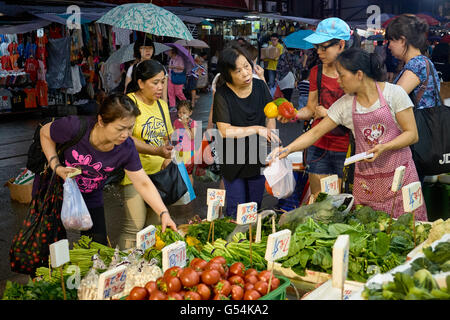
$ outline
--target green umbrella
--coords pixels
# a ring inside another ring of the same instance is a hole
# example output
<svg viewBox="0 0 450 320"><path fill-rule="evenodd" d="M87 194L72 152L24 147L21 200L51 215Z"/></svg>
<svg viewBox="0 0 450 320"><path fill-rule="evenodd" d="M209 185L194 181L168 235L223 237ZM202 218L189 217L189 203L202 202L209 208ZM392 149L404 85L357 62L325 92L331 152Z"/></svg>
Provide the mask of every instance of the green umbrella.
<svg viewBox="0 0 450 320"><path fill-rule="evenodd" d="M96 22L111 25L120 28L144 32L159 36L165 36L189 40L194 39L184 23L174 14L158 6L148 3L131 3L118 6L109 11Z"/></svg>

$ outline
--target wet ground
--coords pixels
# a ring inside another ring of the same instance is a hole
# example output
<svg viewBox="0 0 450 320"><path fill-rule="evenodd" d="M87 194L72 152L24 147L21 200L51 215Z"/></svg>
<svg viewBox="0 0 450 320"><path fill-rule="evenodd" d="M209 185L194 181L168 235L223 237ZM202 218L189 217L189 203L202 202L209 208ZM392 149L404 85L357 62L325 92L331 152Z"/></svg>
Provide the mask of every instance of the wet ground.
<svg viewBox="0 0 450 320"><path fill-rule="evenodd" d="M13 117L0 115L0 181L3 185L8 179L17 176L26 165L26 156L35 128L41 118L40 113L36 114L17 115ZM10 199L10 193L8 187L2 187L0 191L0 297L2 297L6 281L10 280L26 284L29 278L23 275L11 272L9 265L9 248L14 235L20 227L27 213L28 205L21 204ZM119 234L121 217L123 213L123 199L120 187L111 187L104 191L105 214L108 236L112 246L116 246ZM206 219L206 188L219 188L219 182L206 183L196 182L194 188L197 198L188 205L168 208L177 225L187 223L189 219L196 215ZM206 127L211 104L211 92L201 94L193 113L192 118L203 122L203 128ZM301 124L286 124L281 129L281 138L285 146L301 132ZM266 208L271 208L277 203L277 199L265 193L262 206ZM78 232L68 232L69 243L77 241L79 236ZM293 102L297 100L294 93Z"/></svg>

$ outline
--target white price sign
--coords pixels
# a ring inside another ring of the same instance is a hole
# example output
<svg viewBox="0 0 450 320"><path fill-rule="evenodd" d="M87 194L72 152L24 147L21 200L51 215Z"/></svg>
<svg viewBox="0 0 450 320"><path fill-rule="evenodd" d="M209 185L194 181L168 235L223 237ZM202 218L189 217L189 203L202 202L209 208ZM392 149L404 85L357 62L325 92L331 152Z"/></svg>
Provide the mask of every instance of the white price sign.
<svg viewBox="0 0 450 320"><path fill-rule="evenodd" d="M255 202L248 202L250 203L239 204L237 208L237 224L243 225L244 224L249 224L257 222L257 203Z"/></svg>
<svg viewBox="0 0 450 320"><path fill-rule="evenodd" d="M336 175L333 175L320 179L321 187L321 191L330 195L335 195L339 194L339 189L338 176Z"/></svg>
<svg viewBox="0 0 450 320"><path fill-rule="evenodd" d="M216 220L219 216L221 204L220 206L220 200L215 200L217 201L211 202L209 205L208 203L207 220L208 221L210 222Z"/></svg>
<svg viewBox="0 0 450 320"><path fill-rule="evenodd" d="M49 245L50 252L51 267L56 268L61 266L70 261L69 246L68 240L66 239L62 239L62 240L53 243Z"/></svg>
<svg viewBox="0 0 450 320"><path fill-rule="evenodd" d="M419 182L414 182L407 185L402 188L403 203L405 212L412 212L418 208L423 205L423 197L421 187L421 183Z"/></svg>
<svg viewBox="0 0 450 320"><path fill-rule="evenodd" d="M349 239L349 235L340 235L335 242L332 253L333 264L332 265L332 286L336 288L343 288L345 280L346 280L348 272L349 254L349 245L350 241Z"/></svg>
<svg viewBox="0 0 450 320"><path fill-rule="evenodd" d="M288 254L291 236L291 231L286 229L284 230L270 234L267 241L267 245L266 249L265 258L268 261L275 261L287 255Z"/></svg>
<svg viewBox="0 0 450 320"><path fill-rule="evenodd" d="M99 278L98 288L97 299L101 300L108 299L121 292L125 290L126 276L126 272L127 266L120 266L113 269L105 272L100 275Z"/></svg>
<svg viewBox="0 0 450 320"><path fill-rule="evenodd" d="M226 192L224 189L216 189L208 188L207 191L207 205L209 205L218 200L220 201L220 206L224 206L225 202L225 198Z"/></svg>
<svg viewBox="0 0 450 320"><path fill-rule="evenodd" d="M405 172L405 166L400 166L395 169L394 177L393 182L391 187L391 191L396 192L400 190L403 183L404 176Z"/></svg>
<svg viewBox="0 0 450 320"><path fill-rule="evenodd" d="M178 241L167 246L162 249L162 262L163 272L172 267L178 266L183 268L186 264L186 243L183 241Z"/></svg>
<svg viewBox="0 0 450 320"><path fill-rule="evenodd" d="M138 232L136 236L136 245L138 249L146 250L151 247L155 245L156 241L156 229L153 225L149 225L149 226Z"/></svg>

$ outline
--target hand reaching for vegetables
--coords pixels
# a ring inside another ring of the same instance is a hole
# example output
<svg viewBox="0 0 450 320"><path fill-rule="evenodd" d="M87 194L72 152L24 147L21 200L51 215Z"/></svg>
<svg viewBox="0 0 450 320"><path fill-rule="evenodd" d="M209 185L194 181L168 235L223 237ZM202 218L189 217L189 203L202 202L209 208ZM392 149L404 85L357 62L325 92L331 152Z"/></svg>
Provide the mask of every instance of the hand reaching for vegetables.
<svg viewBox="0 0 450 320"><path fill-rule="evenodd" d="M161 217L162 232L164 233L167 227L170 227L173 231L177 232L178 231L175 223L167 211L164 211Z"/></svg>

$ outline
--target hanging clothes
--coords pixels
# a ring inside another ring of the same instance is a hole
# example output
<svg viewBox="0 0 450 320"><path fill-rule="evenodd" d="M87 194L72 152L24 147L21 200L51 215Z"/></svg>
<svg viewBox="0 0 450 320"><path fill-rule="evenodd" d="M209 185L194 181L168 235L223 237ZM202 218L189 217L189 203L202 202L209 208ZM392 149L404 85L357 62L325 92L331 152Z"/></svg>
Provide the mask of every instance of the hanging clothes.
<svg viewBox="0 0 450 320"><path fill-rule="evenodd" d="M80 75L81 72L78 65L77 65L70 67L71 72L72 84L71 86L67 88L67 93L70 94L75 94L81 91L82 87Z"/></svg>
<svg viewBox="0 0 450 320"><path fill-rule="evenodd" d="M72 86L72 81L70 65L70 47L71 37L64 37L66 38L54 39L50 39L48 43L48 56L47 73L46 77L49 89L53 89L68 88Z"/></svg>

